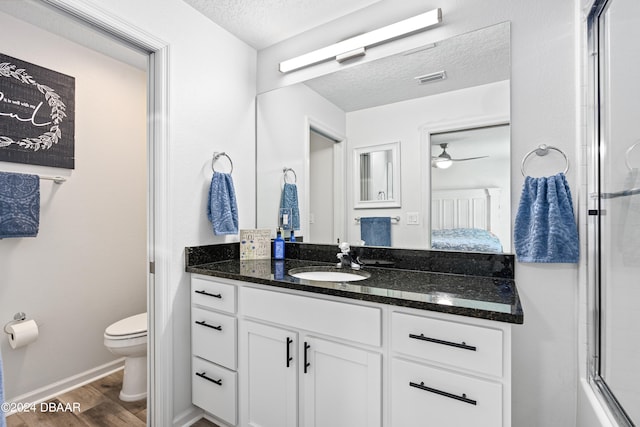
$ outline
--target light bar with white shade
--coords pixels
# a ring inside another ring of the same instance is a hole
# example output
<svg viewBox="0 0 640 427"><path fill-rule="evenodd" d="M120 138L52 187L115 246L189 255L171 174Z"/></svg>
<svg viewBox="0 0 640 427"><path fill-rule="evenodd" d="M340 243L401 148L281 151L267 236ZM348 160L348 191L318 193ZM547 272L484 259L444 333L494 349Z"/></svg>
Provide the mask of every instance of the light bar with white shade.
<svg viewBox="0 0 640 427"><path fill-rule="evenodd" d="M441 9L439 8L427 12L389 25L342 41L337 43L299 56L280 63L279 68L280 72L285 73L289 72L332 59L338 59L345 60L345 56L349 58L356 56L362 56L366 48L370 47L420 31L435 25L442 21L442 16Z"/></svg>

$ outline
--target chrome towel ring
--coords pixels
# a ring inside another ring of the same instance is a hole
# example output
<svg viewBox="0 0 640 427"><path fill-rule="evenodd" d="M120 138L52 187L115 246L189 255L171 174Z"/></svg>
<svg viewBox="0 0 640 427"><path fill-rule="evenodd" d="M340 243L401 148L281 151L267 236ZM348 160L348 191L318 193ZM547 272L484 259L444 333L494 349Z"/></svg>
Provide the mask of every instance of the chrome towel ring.
<svg viewBox="0 0 640 427"><path fill-rule="evenodd" d="M217 160L221 157L226 157L228 160L230 164L230 169L229 173L230 175L233 171L233 163L230 157L224 152L214 152L211 164L211 169L212 167L213 172L216 172L214 165Z"/></svg>
<svg viewBox="0 0 640 427"><path fill-rule="evenodd" d="M625 161L626 165L630 172L633 168L629 160L629 156L633 149L640 145L640 140L639 140L636 142L627 149L625 153Z"/></svg>
<svg viewBox="0 0 640 427"><path fill-rule="evenodd" d="M568 158L564 152L557 147L551 146L545 144L541 144L538 148L532 150L525 155L522 161L521 166L521 171L523 176L527 176L525 169L525 164L531 155L535 154L539 156L546 156L549 152L549 150L555 150L563 156L565 160L566 166L563 172L565 175L569 169L569 162Z"/></svg>
<svg viewBox="0 0 640 427"><path fill-rule="evenodd" d="M289 168L285 167L284 169L283 167L284 181L285 183L294 184L298 183L297 182L297 176L295 172L292 168ZM288 174L290 171L293 175L293 183L287 181Z"/></svg>

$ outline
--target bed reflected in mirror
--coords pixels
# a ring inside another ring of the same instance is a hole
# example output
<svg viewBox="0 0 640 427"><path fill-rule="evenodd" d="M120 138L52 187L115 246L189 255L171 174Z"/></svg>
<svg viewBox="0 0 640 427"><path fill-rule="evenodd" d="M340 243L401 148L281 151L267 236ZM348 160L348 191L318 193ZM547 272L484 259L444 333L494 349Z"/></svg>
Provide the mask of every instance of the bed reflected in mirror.
<svg viewBox="0 0 640 427"><path fill-rule="evenodd" d="M429 135L431 150L431 249L484 252L508 252L511 246L510 220L510 127L507 123L459 130L437 132Z"/></svg>

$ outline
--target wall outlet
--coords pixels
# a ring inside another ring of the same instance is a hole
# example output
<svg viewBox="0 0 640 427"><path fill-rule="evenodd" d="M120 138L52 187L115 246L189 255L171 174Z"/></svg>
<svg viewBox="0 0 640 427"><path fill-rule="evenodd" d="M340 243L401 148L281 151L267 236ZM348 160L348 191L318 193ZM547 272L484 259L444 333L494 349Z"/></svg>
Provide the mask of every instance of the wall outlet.
<svg viewBox="0 0 640 427"><path fill-rule="evenodd" d="M418 225L419 223L419 213L417 212L407 212L407 224L410 225Z"/></svg>

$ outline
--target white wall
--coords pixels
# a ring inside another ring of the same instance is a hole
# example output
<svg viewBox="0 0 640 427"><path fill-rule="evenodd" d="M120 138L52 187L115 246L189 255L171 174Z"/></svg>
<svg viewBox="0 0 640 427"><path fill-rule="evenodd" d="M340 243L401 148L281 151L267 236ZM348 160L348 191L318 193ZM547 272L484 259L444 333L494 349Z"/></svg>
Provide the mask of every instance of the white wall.
<svg viewBox="0 0 640 427"><path fill-rule="evenodd" d="M169 312L170 324L155 333L160 337L171 340L173 345L173 389L162 391L170 400L156 403L162 406L171 405L175 422L181 422L194 409L191 403L189 277L184 267L184 247L238 240L236 236L214 236L205 211L207 196L211 175L211 159L214 151L224 151L232 158L234 165L233 177L237 196L240 228L252 228L255 224L255 137L256 51L215 24L181 0L85 0L90 4L102 9L104 13L162 41L167 44L169 61L168 125L169 187L166 194L170 208L169 213L168 248L162 247L162 259L168 259L168 289L162 289L170 297L165 306L157 308ZM71 5L75 0L63 0Z"/></svg>
<svg viewBox="0 0 640 427"><path fill-rule="evenodd" d="M453 128L456 122L466 124L489 117L509 117L509 80L476 87L464 89L347 113L347 121L348 155L352 157L354 148L400 141L401 189L402 207L385 209L354 209L354 174L347 174L348 241L356 242L360 240L360 226L351 219L358 216L400 216L400 222L391 224L392 245L396 247L426 249L428 240L427 223L429 218L424 209L431 209L423 196L423 191L430 187L428 180L431 150L422 146L427 143L424 134L437 126L441 130L442 123L450 123ZM418 212L420 224L416 225L407 225L407 216L408 212ZM505 194L506 206L510 197ZM349 159L348 164L353 165L353 159ZM501 186L508 188L508 176L506 185Z"/></svg>
<svg viewBox="0 0 640 427"><path fill-rule="evenodd" d="M12 42L3 44L2 53L75 77L75 169L71 170L6 162L0 162L0 170L67 177L67 181L60 185L41 180L40 230L37 238L0 239L0 324L4 325L17 312L22 311L39 323L40 338L29 346L13 350L3 336L0 343L4 365L6 396L8 400L103 365L118 358L103 346L103 332L108 325L127 316L146 311L146 72L73 43L0 12L0 24L6 34L12 34Z"/></svg>
<svg viewBox="0 0 640 427"><path fill-rule="evenodd" d="M338 20L259 52L258 88L261 92L337 68L333 63L283 77L276 71L278 62L351 36L436 7L443 8L443 24L435 29L367 51L367 58L399 52L405 49L504 21L511 21L512 53L511 95L512 143L512 214L514 219L523 182L519 169L521 160L526 153L543 142L559 147L573 160L577 158L576 57L576 40L574 2L547 0L531 2L504 0L441 2L433 0L382 0L363 11ZM577 365L577 319L578 269L576 265L558 264L518 264L516 268L516 280L524 311L525 325L513 327L513 425L520 427L536 426L563 427L576 425ZM572 169L568 175L570 186L577 192L576 170Z"/></svg>

